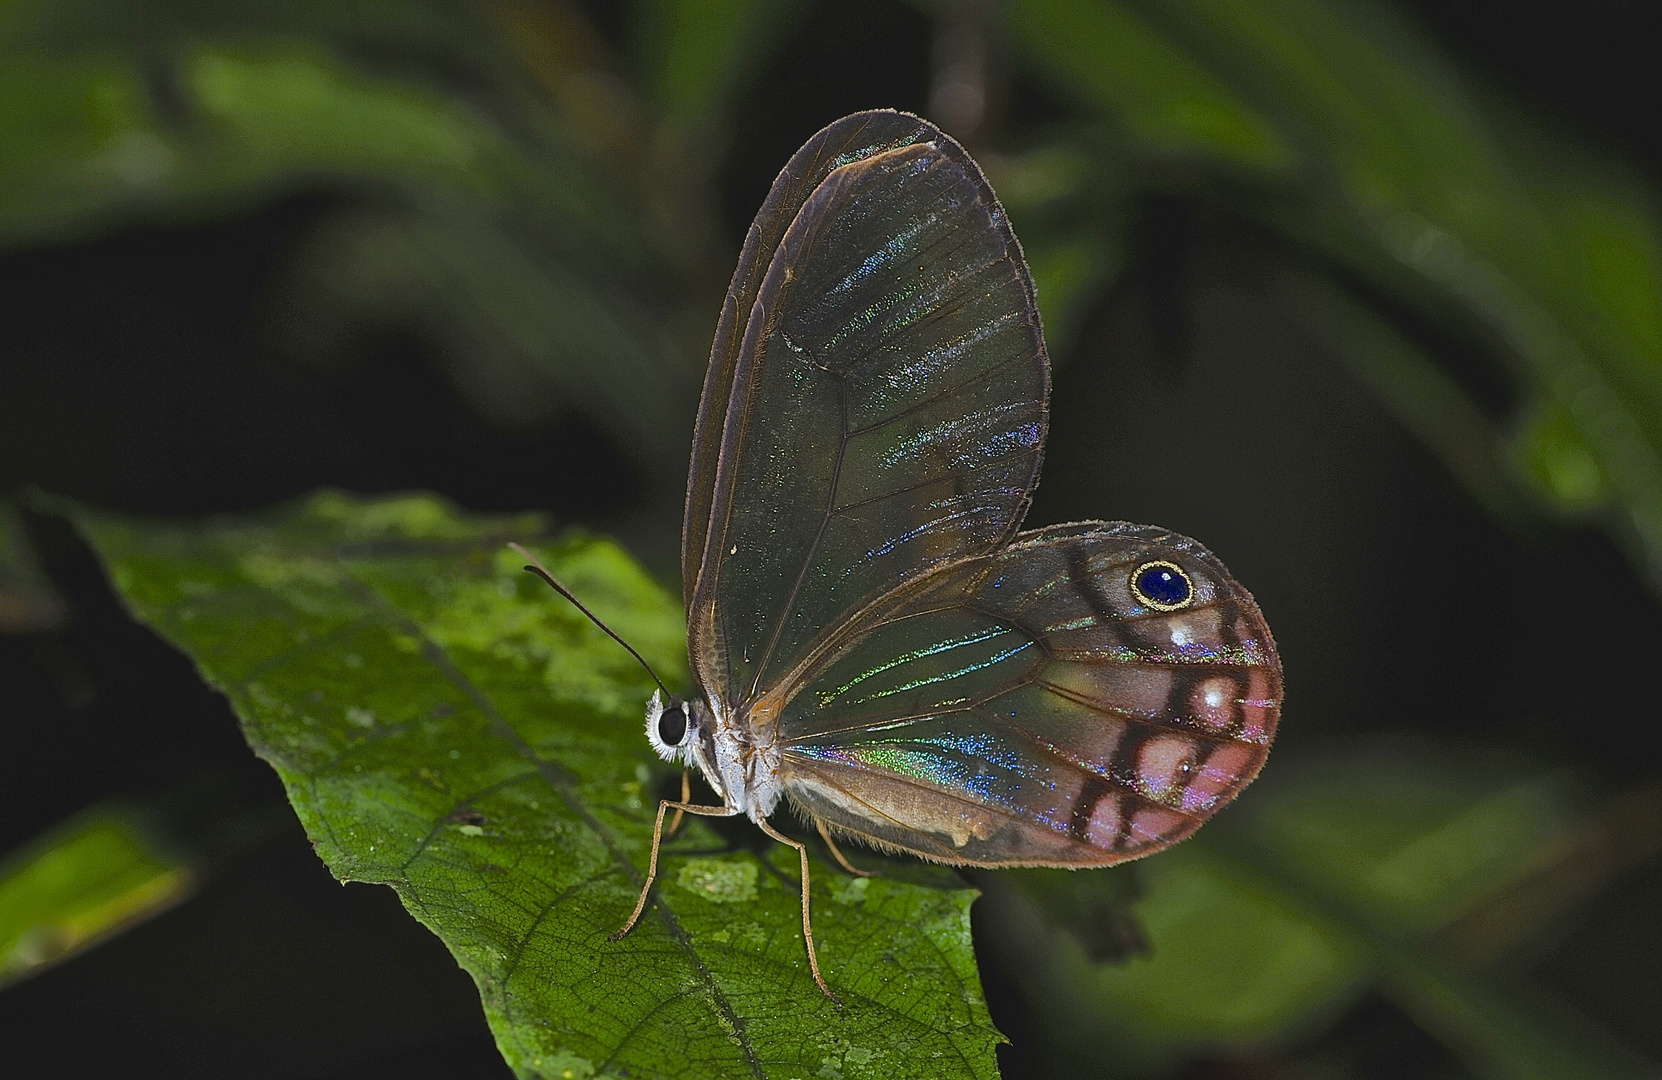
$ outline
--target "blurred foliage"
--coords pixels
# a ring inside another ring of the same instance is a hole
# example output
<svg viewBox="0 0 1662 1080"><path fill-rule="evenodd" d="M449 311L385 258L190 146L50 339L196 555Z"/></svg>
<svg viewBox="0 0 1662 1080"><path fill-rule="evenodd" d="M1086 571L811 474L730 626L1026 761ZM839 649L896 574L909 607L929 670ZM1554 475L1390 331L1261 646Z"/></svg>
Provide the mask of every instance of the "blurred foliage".
<svg viewBox="0 0 1662 1080"><path fill-rule="evenodd" d="M113 806L93 809L67 822L19 852L11 853L0 867L0 986L32 973L174 905L193 893L199 880L193 867L156 843L151 823L127 807Z"/></svg>
<svg viewBox="0 0 1662 1080"><path fill-rule="evenodd" d="M60 625L65 617L65 605L40 567L17 510L9 500L0 499L0 633L24 633L50 630Z"/></svg>
<svg viewBox="0 0 1662 1080"><path fill-rule="evenodd" d="M566 413L590 418L648 478L637 537L650 566L668 566L703 359L734 254L716 203L716 174L743 116L736 102L815 5L807 0L638 0L619 46L568 0L462 0L225 6L186 0L19 0L0 9L0 243L16 248L81 239L132 225L221 219L297 190L338 190L344 197L306 236L269 308L273 334L293 364L352 365L356 338L392 324L434 345L471 408L506 428L534 427ZM981 57L982 106L939 118L974 150L1007 205L1033 267L1055 363L1066 365L1094 310L1139 270L1148 205L1170 199L1249 223L1259 243L1291 256L1262 294L1367 388L1495 519L1514 529L1589 522L1611 534L1654 588L1662 589L1662 256L1655 191L1630 168L1544 122L1468 73L1396 9L1359 0L915 0L945 40L968 27ZM1637 1076L1645 1067L1520 975L1521 956L1624 870L1658 854L1662 796L1643 784L1609 794L1525 762L1364 742L1278 753L1263 781L1195 841L1123 873L981 875L980 925L1049 1041L1038 1057L1073 1075L1152 1074L1203 1054L1270 1054L1317 1033L1362 993L1381 993L1482 1077ZM0 505L0 606L27 597L25 628L62 617L10 513ZM639 678L566 669L554 688L605 696L591 711L637 701ZM1001 123L999 86L1038 85L1062 106L1040 124ZM598 757L600 772L647 760L637 738ZM258 621L240 648L257 650L276 622ZM130 532L129 550L183 534ZM339 873L361 864L343 848L329 856ZM484 652L502 628L475 626Z"/></svg>
<svg viewBox="0 0 1662 1080"><path fill-rule="evenodd" d="M631 53L615 56L576 6L563 0L244 7L106 0L10 4L0 24L0 238L15 245L149 220L211 216L303 184L342 183L365 194L319 231L295 268L283 331L293 356L306 363L344 362L343 344L366 327L398 322L437 342L474 407L504 425L532 425L566 409L596 418L654 481L654 511L675 503L707 335L728 268L710 192L735 96L807 5L736 0L644 0L634 9ZM1516 399L1496 412L1405 338L1368 381L1487 506L1605 524L1654 583L1662 583L1662 273L1654 195L1627 170L1544 128L1460 73L1416 27L1370 2L1203 0L1010 0L986 31L1014 51L997 57L1079 104L1081 116L984 149L986 164L1026 243L1059 360L1093 299L1124 270L1139 199L1172 192L1248 215L1352 299L1359 283L1472 347L1505 373ZM1377 318L1317 310L1302 296L1287 306L1342 358L1378 356ZM972 2L919 3L944 21Z"/></svg>
<svg viewBox="0 0 1662 1080"><path fill-rule="evenodd" d="M1488 425L1454 380L1435 378L1425 358L1375 368L1384 398L1486 503L1495 504L1494 465L1470 460L1474 453L1508 464L1507 475L1550 514L1595 516L1615 532L1655 587L1662 584L1662 267L1654 194L1623 168L1537 126L1465 79L1416 28L1372 5L1311 0L1165 0L1101 4L1070 0L1016 0L1005 15L1035 72L1100 118L1099 169L1133 189L1180 190L1247 214L1341 280L1363 282L1456 338L1472 341L1507 373L1519 402ZM1340 355L1378 352L1371 328L1295 306ZM1453 421L1463 433L1459 441L1435 437Z"/></svg>
<svg viewBox="0 0 1662 1080"><path fill-rule="evenodd" d="M191 530L86 514L80 520L134 612L191 656L232 701L251 746L276 768L319 854L340 879L388 883L475 979L501 1050L520 1075L799 1076L831 1069L846 1077L985 1077L995 1075L993 1043L969 941L969 891L852 878L817 860L816 939L828 979L844 1004L827 1001L811 979L801 939L795 853L771 841L762 853L730 849L705 818L693 818L665 848L654 908L627 937L612 943L644 880L658 791L674 790L675 778L639 736L639 715L653 683L611 640L529 574L505 541L538 539L540 520L468 520L424 496L362 503L325 493L298 510ZM544 547L551 568L676 681L685 685L683 619L676 603L614 544L571 537Z"/></svg>
<svg viewBox="0 0 1662 1080"><path fill-rule="evenodd" d="M564 409L596 419L674 501L692 427L687 401L701 380L690 342L706 332L720 295L705 259L711 223L696 177L704 168L674 140L654 141L637 100L597 37L569 5L513 0L487 5L428 2L344 6L310 3L255 9L185 3L127 4L92 2L10 4L0 20L0 237L12 244L34 243L140 221L178 221L223 214L295 188L337 183L360 194L318 229L296 265L275 333L300 363L347 363L352 336L399 322L433 338L451 367L454 382L481 413L504 426L535 424ZM721 81L700 65L736 64L743 55L687 54L685 43L673 50L681 83Z"/></svg>
<svg viewBox="0 0 1662 1080"><path fill-rule="evenodd" d="M1365 990L1374 988L1447 1042L1482 1077L1636 1077L1648 1074L1643 1063L1612 1047L1596 1028L1514 986L1498 987L1484 969L1570 899L1561 893L1541 905L1523 900L1545 881L1574 885L1575 896L1608 882L1615 867L1585 855L1610 851L1614 836L1578 806L1563 777L1495 757L1374 737L1288 755L1230 811L1193 841L1145 864L1084 878L1085 888L1124 892L1115 875L1142 877L1136 908L1148 937L1138 956L1107 964L1084 948L1072 920L1045 913L1043 898L1054 872L1035 886L1018 875L988 877L985 915L1013 973L1036 1003L1048 1038L1041 1058L1054 1074L1147 1075L1194 1055L1282 1044L1337 1013ZM1622 864L1656 853L1657 836L1620 844Z"/></svg>

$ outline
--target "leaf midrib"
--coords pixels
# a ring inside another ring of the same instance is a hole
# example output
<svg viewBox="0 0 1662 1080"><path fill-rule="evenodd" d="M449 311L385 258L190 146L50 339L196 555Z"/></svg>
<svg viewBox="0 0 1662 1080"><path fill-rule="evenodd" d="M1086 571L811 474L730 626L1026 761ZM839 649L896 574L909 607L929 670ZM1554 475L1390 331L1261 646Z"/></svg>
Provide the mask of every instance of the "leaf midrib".
<svg viewBox="0 0 1662 1080"><path fill-rule="evenodd" d="M420 626L378 592L343 566L344 585L397 629L420 642L422 656L485 715L494 733L531 764L578 819L600 840L617 865L638 888L645 880L619 846L614 836L588 809L571 788L571 778L564 766L538 756L533 748L501 714L487 694L472 683L438 643ZM766 1073L756 1049L745 1032L745 1024L722 991L686 931L665 900L660 896L654 907L657 917L688 959L745 1058L752 1076L759 1080L766 1080Z"/></svg>

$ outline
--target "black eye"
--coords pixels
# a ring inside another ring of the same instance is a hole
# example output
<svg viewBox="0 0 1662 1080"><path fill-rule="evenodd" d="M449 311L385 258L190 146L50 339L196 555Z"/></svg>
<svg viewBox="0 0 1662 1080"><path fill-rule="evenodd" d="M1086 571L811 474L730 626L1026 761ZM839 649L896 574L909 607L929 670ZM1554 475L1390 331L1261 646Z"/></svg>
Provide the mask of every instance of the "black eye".
<svg viewBox="0 0 1662 1080"><path fill-rule="evenodd" d="M1163 561L1155 561L1140 565L1131 576L1130 584L1135 597L1148 607L1161 611L1177 610L1187 605L1193 598L1193 586L1186 573L1174 563Z"/></svg>
<svg viewBox="0 0 1662 1080"><path fill-rule="evenodd" d="M685 736L687 729L687 717L683 706L677 703L672 704L661 713L658 722L658 733L661 741L668 746L678 746Z"/></svg>

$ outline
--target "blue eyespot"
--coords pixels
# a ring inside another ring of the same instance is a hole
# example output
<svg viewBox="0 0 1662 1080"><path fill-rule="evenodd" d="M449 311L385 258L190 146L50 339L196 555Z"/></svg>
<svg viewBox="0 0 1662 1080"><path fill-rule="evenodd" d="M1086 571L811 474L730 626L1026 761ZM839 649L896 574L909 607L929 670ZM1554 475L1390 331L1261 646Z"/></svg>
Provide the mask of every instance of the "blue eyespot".
<svg viewBox="0 0 1662 1080"><path fill-rule="evenodd" d="M1193 585L1187 574L1176 564L1162 560L1143 564L1134 571L1130 580L1130 585L1136 599L1148 607L1161 611L1172 611L1186 606L1193 600Z"/></svg>

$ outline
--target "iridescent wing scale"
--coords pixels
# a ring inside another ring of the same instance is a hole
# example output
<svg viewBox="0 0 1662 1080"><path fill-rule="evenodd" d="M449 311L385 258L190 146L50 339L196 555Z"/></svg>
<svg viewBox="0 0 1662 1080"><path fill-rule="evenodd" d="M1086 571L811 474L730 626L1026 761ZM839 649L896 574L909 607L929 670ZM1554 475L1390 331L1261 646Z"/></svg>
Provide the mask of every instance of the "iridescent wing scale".
<svg viewBox="0 0 1662 1080"><path fill-rule="evenodd" d="M747 722L765 723L758 701L800 663L818 639L893 586L957 559L997 550L1014 535L1037 477L1045 429L1048 370L1030 276L1004 214L976 165L958 145L923 121L894 112L847 117L816 137L788 165L752 231L721 321L696 439L684 555L694 583L689 596L689 647L695 673L707 695ZM776 224L799 199L800 204L782 232Z"/></svg>
<svg viewBox="0 0 1662 1080"><path fill-rule="evenodd" d="M778 711L784 791L802 808L839 830L884 847L956 864L1094 866L1139 857L1187 836L1253 778L1267 756L1279 713L1281 677L1275 646L1254 600L1200 544L1163 530L1125 524L1085 523L1025 533L1003 551L956 562L883 598L850 622ZM1139 568L1154 560L1175 562L1193 583L1193 600L1180 610L1155 610L1140 601L1129 583Z"/></svg>

